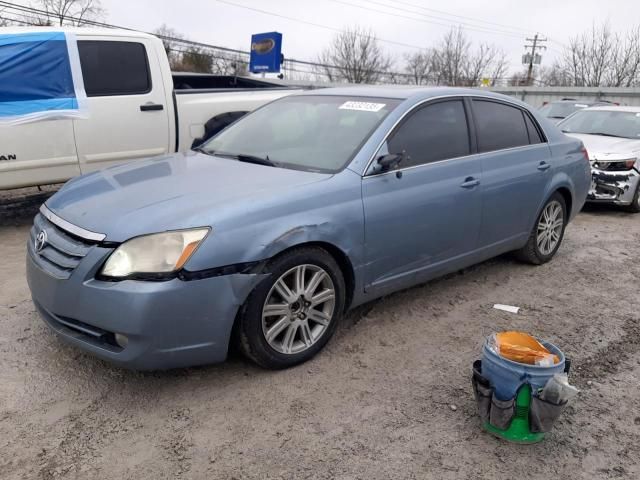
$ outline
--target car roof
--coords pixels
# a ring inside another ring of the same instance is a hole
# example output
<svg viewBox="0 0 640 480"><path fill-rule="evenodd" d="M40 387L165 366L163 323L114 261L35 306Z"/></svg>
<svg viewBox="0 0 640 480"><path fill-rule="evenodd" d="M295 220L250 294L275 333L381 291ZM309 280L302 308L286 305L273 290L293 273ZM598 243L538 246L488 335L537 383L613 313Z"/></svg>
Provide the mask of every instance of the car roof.
<svg viewBox="0 0 640 480"><path fill-rule="evenodd" d="M344 87L326 88L304 92L300 95L324 95L358 97L370 97L387 98L403 100L419 100L443 96L454 96L458 95L467 96L479 96L498 99L524 106L531 110L532 107L524 103L513 97L496 93L483 89L479 89L455 87L432 87L397 85L367 85L365 86L352 86Z"/></svg>
<svg viewBox="0 0 640 480"><path fill-rule="evenodd" d="M0 29L0 34L18 34L35 33L58 32L71 33L82 36L124 36L140 38L155 38L153 35L146 33L133 30L110 28L80 27L73 27L64 26L60 27L4 27Z"/></svg>
<svg viewBox="0 0 640 480"><path fill-rule="evenodd" d="M605 105L600 106L588 107L589 111L599 110L597 111L618 111L623 112L640 113L640 106L625 106Z"/></svg>

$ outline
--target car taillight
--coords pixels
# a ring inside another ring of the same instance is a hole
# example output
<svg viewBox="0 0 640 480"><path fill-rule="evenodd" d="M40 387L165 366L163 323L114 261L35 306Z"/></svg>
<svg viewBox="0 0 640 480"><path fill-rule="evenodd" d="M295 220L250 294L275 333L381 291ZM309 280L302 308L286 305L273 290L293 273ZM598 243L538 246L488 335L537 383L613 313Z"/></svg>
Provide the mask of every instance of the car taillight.
<svg viewBox="0 0 640 480"><path fill-rule="evenodd" d="M581 150L581 151L584 156L585 160L589 163L589 157L587 149L583 146Z"/></svg>
<svg viewBox="0 0 640 480"><path fill-rule="evenodd" d="M624 162L626 167L626 168L630 169L633 168L636 162L636 159L631 159Z"/></svg>

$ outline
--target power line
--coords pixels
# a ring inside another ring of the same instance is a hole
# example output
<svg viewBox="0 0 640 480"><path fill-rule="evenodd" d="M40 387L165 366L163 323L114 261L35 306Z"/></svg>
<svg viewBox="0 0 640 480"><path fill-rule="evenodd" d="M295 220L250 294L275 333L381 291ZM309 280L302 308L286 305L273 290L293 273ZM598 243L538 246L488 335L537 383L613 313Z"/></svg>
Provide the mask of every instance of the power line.
<svg viewBox="0 0 640 480"><path fill-rule="evenodd" d="M288 66L287 70L299 73L314 75L331 76L330 71L341 72L340 66L295 59L287 59ZM247 51L234 49L178 38L154 34L163 40L193 47L203 48L208 50L207 56L234 61L220 54L216 55L215 52L229 53L246 56L251 54ZM32 7L0 1L0 5L22 13L38 14L48 18L52 15L48 12ZM82 19L71 16L65 16L65 20L74 21L87 25L109 28L118 28L133 31L137 30L129 28L92 20ZM373 71L371 72L390 79L398 78L411 79L413 74L403 72L381 71ZM236 4L227 0L215 0L221 3L225 3L242 8L258 11L270 15L280 16L281 15ZM8 21L25 24L35 24L27 19L23 20L6 17ZM293 68L290 65L298 65L302 67L311 67L312 71ZM326 26L321 27L340 32L345 31ZM236 60L240 63L249 63L244 60ZM409 45L398 42L392 42L401 45ZM497 81L505 78L496 78ZM301 21L306 24L311 22ZM416 48L422 47L412 46Z"/></svg>
<svg viewBox="0 0 640 480"><path fill-rule="evenodd" d="M167 41L212 50L216 50L224 52L244 55L248 56L251 52L240 50L227 48L179 38L153 34L156 36ZM48 17L50 14L46 11L26 6L13 4L5 1L0 1L0 6L2 6L25 13L36 14L40 14ZM64 18L73 21L77 21L82 20L83 24L108 28L116 28L134 31L136 30L129 28L97 21L81 19L71 16L67 16ZM316 68L323 68L339 71L341 67L333 65L294 59L286 59L290 63L309 66ZM376 74L399 77L408 76L408 74L401 72L371 71ZM321 74L319 71L309 72L291 69L302 73L308 73ZM23 24L35 24L32 22L22 21ZM223 57L214 57L218 59Z"/></svg>
<svg viewBox="0 0 640 480"><path fill-rule="evenodd" d="M512 26L473 17L454 14L441 10L434 9L399 0L395 0L393 3L400 4L417 8L421 10L433 12L449 16L468 20L473 21L477 23L483 23L515 30L518 32L526 33L527 32L532 33L535 31L522 28L518 26ZM373 0L368 0L369 2L374 3Z"/></svg>
<svg viewBox="0 0 640 480"><path fill-rule="evenodd" d="M4 16L0 16L0 20L5 20L9 22L16 23L25 26L33 25L33 23L27 22L26 21L14 18L12 18Z"/></svg>
<svg viewBox="0 0 640 480"><path fill-rule="evenodd" d="M324 29L340 33L345 33L344 30L326 25L308 21L293 17L288 16L249 6L240 4L226 0L213 0L217 2L235 7L252 11L266 15L272 16ZM376 37L376 40L385 43L411 48L422 50L425 48L420 46ZM370 37L368 35L358 34L363 37L368 38Z"/></svg>
<svg viewBox="0 0 640 480"><path fill-rule="evenodd" d="M327 0L332 2L357 8L382 14L393 17L442 26L449 28L454 27L458 25L468 30L476 31L482 33L488 33L502 35L517 38L522 38L521 34L513 32L509 32L472 25L464 22L448 23L444 23L438 22L424 18L418 18L396 13L387 12L382 10L352 3L344 0ZM433 16L397 7L396 10L404 11L426 17L439 19L450 22L451 20ZM374 3L388 8L391 6L378 2L371 1L368 3Z"/></svg>

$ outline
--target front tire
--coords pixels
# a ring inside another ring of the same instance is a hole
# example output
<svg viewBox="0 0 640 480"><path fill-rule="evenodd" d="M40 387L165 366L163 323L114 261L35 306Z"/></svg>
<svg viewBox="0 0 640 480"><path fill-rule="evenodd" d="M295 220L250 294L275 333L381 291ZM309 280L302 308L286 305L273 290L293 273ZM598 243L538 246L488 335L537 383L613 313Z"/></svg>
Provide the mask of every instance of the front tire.
<svg viewBox="0 0 640 480"><path fill-rule="evenodd" d="M556 192L547 201L541 211L535 223L526 245L515 253L520 260L537 265L544 264L552 259L561 245L568 217L564 198L560 193Z"/></svg>
<svg viewBox="0 0 640 480"><path fill-rule="evenodd" d="M317 247L303 247L285 253L271 260L266 267L269 277L256 286L241 309L239 316L238 334L239 346L244 355L262 367L272 369L283 369L305 362L317 354L332 336L343 313L346 295L345 282L340 268L332 256L325 250Z"/></svg>
<svg viewBox="0 0 640 480"><path fill-rule="evenodd" d="M637 186L635 194L631 203L632 204L625 206L625 210L632 213L640 213L640 182L638 186Z"/></svg>

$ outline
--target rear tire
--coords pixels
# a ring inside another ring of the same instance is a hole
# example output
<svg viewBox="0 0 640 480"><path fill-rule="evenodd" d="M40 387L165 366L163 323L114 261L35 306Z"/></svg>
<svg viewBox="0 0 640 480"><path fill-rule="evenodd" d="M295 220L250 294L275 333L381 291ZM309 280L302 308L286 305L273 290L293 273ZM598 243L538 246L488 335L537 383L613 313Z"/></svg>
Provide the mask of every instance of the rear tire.
<svg viewBox="0 0 640 480"><path fill-rule="evenodd" d="M536 265L544 264L552 259L561 245L568 217L564 198L560 193L556 192L548 199L537 218L526 245L521 249L516 252L516 256L522 261Z"/></svg>
<svg viewBox="0 0 640 480"><path fill-rule="evenodd" d="M269 369L281 369L291 367L309 360L319 352L331 338L343 314L346 295L345 282L340 268L332 256L325 250L317 247L302 247L285 253L272 259L265 267L270 276L256 286L239 312L238 325L238 345L241 352L256 364Z"/></svg>
<svg viewBox="0 0 640 480"><path fill-rule="evenodd" d="M640 213L640 183L639 183L632 201L630 205L625 206L625 210L632 213Z"/></svg>

